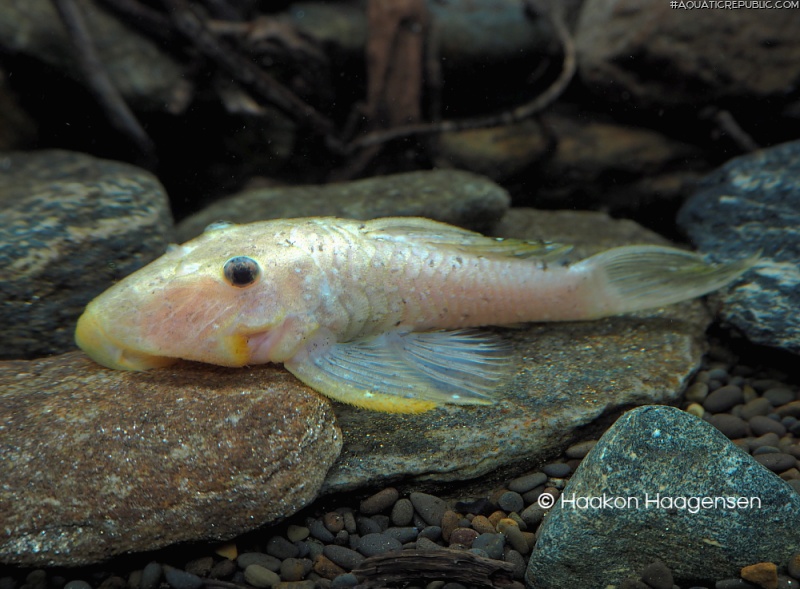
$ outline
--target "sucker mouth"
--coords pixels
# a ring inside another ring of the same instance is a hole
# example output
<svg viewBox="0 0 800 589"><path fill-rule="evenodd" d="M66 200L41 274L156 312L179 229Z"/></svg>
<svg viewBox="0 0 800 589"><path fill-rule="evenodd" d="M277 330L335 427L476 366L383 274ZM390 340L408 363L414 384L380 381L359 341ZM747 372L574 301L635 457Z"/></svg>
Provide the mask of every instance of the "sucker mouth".
<svg viewBox="0 0 800 589"><path fill-rule="evenodd" d="M78 346L97 363L112 369L131 371L142 371L174 364L178 359L153 355L125 349L116 344L106 333L89 307L78 320L75 335L75 340Z"/></svg>

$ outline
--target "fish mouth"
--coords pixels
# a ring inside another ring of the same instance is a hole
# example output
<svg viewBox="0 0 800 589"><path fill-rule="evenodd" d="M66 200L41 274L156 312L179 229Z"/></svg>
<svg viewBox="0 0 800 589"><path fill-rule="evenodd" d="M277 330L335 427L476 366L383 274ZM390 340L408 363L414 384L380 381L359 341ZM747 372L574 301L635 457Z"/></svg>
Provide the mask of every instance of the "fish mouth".
<svg viewBox="0 0 800 589"><path fill-rule="evenodd" d="M78 320L75 335L75 340L78 346L97 363L112 369L131 371L142 371L174 364L178 359L149 354L124 348L114 342L105 331L95 315L88 307Z"/></svg>

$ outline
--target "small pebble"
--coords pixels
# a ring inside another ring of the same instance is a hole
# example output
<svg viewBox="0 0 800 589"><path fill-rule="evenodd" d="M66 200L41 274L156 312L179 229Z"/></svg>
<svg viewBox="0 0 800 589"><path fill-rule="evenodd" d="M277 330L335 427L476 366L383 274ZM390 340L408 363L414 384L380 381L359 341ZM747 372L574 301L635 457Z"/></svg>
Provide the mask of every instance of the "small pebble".
<svg viewBox="0 0 800 589"><path fill-rule="evenodd" d="M776 407L792 402L796 399L796 394L789 389L782 387L775 387L767 390L763 393L763 397Z"/></svg>
<svg viewBox="0 0 800 589"><path fill-rule="evenodd" d="M505 550L504 559L505 561L511 563L514 567L512 571L512 578L519 580L523 579L527 563L526 559L517 551L513 549Z"/></svg>
<svg viewBox="0 0 800 589"><path fill-rule="evenodd" d="M747 422L735 416L724 413L720 413L711 416L708 421L722 432L725 436L731 439L741 438L746 436L748 431Z"/></svg>
<svg viewBox="0 0 800 589"><path fill-rule="evenodd" d="M539 525L543 519L546 510L536 503L533 503L522 511L520 515L525 523L526 523L529 529L532 529Z"/></svg>
<svg viewBox="0 0 800 589"><path fill-rule="evenodd" d="M331 583L331 589L348 589L356 586L359 582L357 578L351 573L345 573L334 578Z"/></svg>
<svg viewBox="0 0 800 589"><path fill-rule="evenodd" d="M759 397L743 405L741 411L740 415L743 419L748 420L756 416L764 416L772 411L773 405L765 398Z"/></svg>
<svg viewBox="0 0 800 589"><path fill-rule="evenodd" d="M81 580L72 580L64 585L63 589L92 589L91 585L87 581Z"/></svg>
<svg viewBox="0 0 800 589"><path fill-rule="evenodd" d="M800 551L789 558L787 565L787 571L790 576L800 581Z"/></svg>
<svg viewBox="0 0 800 589"><path fill-rule="evenodd" d="M704 408L711 413L721 413L727 411L736 405L743 403L744 399L742 389L736 386L730 385L718 388L710 393L703 402Z"/></svg>
<svg viewBox="0 0 800 589"><path fill-rule="evenodd" d="M772 471L778 473L785 471L796 466L797 461L793 456L782 453L768 453L754 456L754 459L767 468Z"/></svg>
<svg viewBox="0 0 800 589"><path fill-rule="evenodd" d="M400 495L398 490L392 487L388 487L362 501L359 508L360 512L365 515L374 515L389 509L398 501Z"/></svg>
<svg viewBox="0 0 800 589"><path fill-rule="evenodd" d="M332 579L347 572L341 567L333 562L323 554L316 556L313 563L313 571L321 577L328 579Z"/></svg>
<svg viewBox="0 0 800 589"><path fill-rule="evenodd" d="M694 382L687 390L685 394L686 400L690 402L702 403L709 393L709 389L707 384L702 382Z"/></svg>
<svg viewBox="0 0 800 589"><path fill-rule="evenodd" d="M441 527L437 526L426 526L420 531L419 536L420 537L428 539L432 541L438 541L442 536L442 532Z"/></svg>
<svg viewBox="0 0 800 589"><path fill-rule="evenodd" d="M25 582L22 589L45 589L47 585L47 572L42 569L36 569L27 574L25 578Z"/></svg>
<svg viewBox="0 0 800 589"><path fill-rule="evenodd" d="M333 533L325 527L324 523L321 520L316 519L308 521L308 526L310 533L310 535L326 544L333 543L335 538ZM287 556L296 556L296 554L291 554ZM267 551L270 552L268 547Z"/></svg>
<svg viewBox="0 0 800 589"><path fill-rule="evenodd" d="M398 526L409 526L413 520L414 510L412 503L408 498L401 498L393 506L391 512L390 519L393 525Z"/></svg>
<svg viewBox="0 0 800 589"><path fill-rule="evenodd" d="M179 569L170 566L164 565L163 570L165 581L174 589L198 589L203 585L203 581L200 577Z"/></svg>
<svg viewBox="0 0 800 589"><path fill-rule="evenodd" d="M364 561L365 557L358 552L341 546L330 545L323 548L323 554L334 563L346 570L351 570L358 567Z"/></svg>
<svg viewBox="0 0 800 589"><path fill-rule="evenodd" d="M472 546L474 540L479 536L478 532L471 528L460 528L455 529L450 536L449 541L451 545L455 544L465 546L468 548Z"/></svg>
<svg viewBox="0 0 800 589"><path fill-rule="evenodd" d="M781 453L781 451L778 447L772 446L764 445L757 448L752 451L752 455L755 456L766 454Z"/></svg>
<svg viewBox="0 0 800 589"><path fill-rule="evenodd" d="M216 563L209 573L209 578L221 580L222 579L226 579L232 576L237 571L237 565L234 560L226 559Z"/></svg>
<svg viewBox="0 0 800 589"><path fill-rule="evenodd" d="M715 380L726 383L729 378L729 374L726 368L717 367L719 368L713 368L708 371L708 376L709 380Z"/></svg>
<svg viewBox="0 0 800 589"><path fill-rule="evenodd" d="M505 538L503 535L495 533L483 533L473 540L472 544L472 548L477 549L482 549L488 554L489 558L500 559L502 556L505 543Z"/></svg>
<svg viewBox="0 0 800 589"><path fill-rule="evenodd" d="M369 534L360 538L358 545L358 552L368 557L389 552L402 550L402 543L395 539L382 534Z"/></svg>
<svg viewBox="0 0 800 589"><path fill-rule="evenodd" d="M238 548L235 542L229 541L219 545L214 549L214 553L224 558L232 560L236 560L238 553Z"/></svg>
<svg viewBox="0 0 800 589"><path fill-rule="evenodd" d="M779 437L774 433L767 433L751 440L750 441L749 446L752 451L763 446L770 446L777 447L779 441Z"/></svg>
<svg viewBox="0 0 800 589"><path fill-rule="evenodd" d="M443 589L467 589L466 586L460 583L456 582L447 582L440 588Z"/></svg>
<svg viewBox="0 0 800 589"><path fill-rule="evenodd" d="M324 525L331 533L336 534L344 529L344 519L342 515L336 512L329 512L324 515L322 520Z"/></svg>
<svg viewBox="0 0 800 589"><path fill-rule="evenodd" d="M524 501L522 497L519 493L512 491L506 491L500 495L497 501L498 506L503 510L507 512L520 512L524 507Z"/></svg>
<svg viewBox="0 0 800 589"><path fill-rule="evenodd" d="M488 519L484 516L475 516L471 522L471 527L480 534L491 533L495 533L495 528Z"/></svg>
<svg viewBox="0 0 800 589"><path fill-rule="evenodd" d="M292 543L301 541L305 539L309 536L310 532L308 528L304 526L294 525L289 525L286 532L287 538Z"/></svg>
<svg viewBox="0 0 800 589"><path fill-rule="evenodd" d="M571 469L568 464L559 462L545 465L542 470L548 477L562 478L570 475Z"/></svg>
<svg viewBox="0 0 800 589"><path fill-rule="evenodd" d="M653 589L672 589L673 585L673 574L663 561L658 560L644 567L641 574L641 580Z"/></svg>
<svg viewBox="0 0 800 589"><path fill-rule="evenodd" d="M787 416L792 416L796 418L800 418L800 401L792 401L792 402L782 405L776 408L776 413L782 417Z"/></svg>
<svg viewBox="0 0 800 589"><path fill-rule="evenodd" d="M460 525L461 515L456 512L447 509L444 513L441 519L442 536L445 542L450 542L450 534Z"/></svg>
<svg viewBox="0 0 800 589"><path fill-rule="evenodd" d="M140 589L158 589L162 575L162 568L160 564L156 562L151 562L146 565L142 571L142 574L140 578Z"/></svg>
<svg viewBox="0 0 800 589"><path fill-rule="evenodd" d="M442 546L427 538L420 536L416 542L416 550L421 551L441 550Z"/></svg>
<svg viewBox="0 0 800 589"><path fill-rule="evenodd" d="M435 496L419 492L412 492L409 497L413 505L415 510L423 519L429 525L441 525L442 518L447 508L446 502Z"/></svg>
<svg viewBox="0 0 800 589"><path fill-rule="evenodd" d="M293 558L298 556L298 550L297 546L284 537L275 535L269 538L266 547L266 553L279 559ZM333 541L332 535L330 541Z"/></svg>
<svg viewBox="0 0 800 589"><path fill-rule="evenodd" d="M508 484L507 488L511 491L522 494L528 492L534 488L544 484L547 480L547 475L542 472L537 472L511 480Z"/></svg>
<svg viewBox="0 0 800 589"><path fill-rule="evenodd" d="M740 572L741 577L745 580L765 589L777 589L778 583L777 567L774 563L768 562L763 562L743 567Z"/></svg>
<svg viewBox="0 0 800 589"><path fill-rule="evenodd" d="M280 569L280 576L283 581L298 581L303 580L306 575L310 572L313 563L307 559L286 558L281 564Z"/></svg>
<svg viewBox="0 0 800 589"><path fill-rule="evenodd" d="M249 566L253 564L257 564L274 572L277 572L280 568L280 559L268 554L255 552L239 554L236 562L239 567L244 570Z"/></svg>
<svg viewBox="0 0 800 589"><path fill-rule="evenodd" d="M780 422L765 416L755 416L750 419L749 423L752 433L756 436L760 436L767 433L774 433L780 437L786 434L786 427Z"/></svg>
<svg viewBox="0 0 800 589"><path fill-rule="evenodd" d="M419 534L419 529L415 527L406 526L402 527L391 527L384 531L384 534L397 540L403 544L415 541Z"/></svg>
<svg viewBox="0 0 800 589"><path fill-rule="evenodd" d="M690 403L686 408L686 412L699 418L703 417L705 413L703 406L697 403Z"/></svg>
<svg viewBox="0 0 800 589"><path fill-rule="evenodd" d="M522 532L513 520L509 519L505 519L498 522L497 530L505 536L508 542L513 548L513 549L522 554L526 554L528 551L528 544Z"/></svg>
<svg viewBox="0 0 800 589"><path fill-rule="evenodd" d="M194 574L200 577L207 577L209 574L214 564L214 560L212 556L208 556L188 561L184 566L184 570L189 573Z"/></svg>
<svg viewBox="0 0 800 589"><path fill-rule="evenodd" d="M359 534L363 536L372 533L378 533L382 532L381 526L376 521L369 517L358 515L356 518L358 535Z"/></svg>

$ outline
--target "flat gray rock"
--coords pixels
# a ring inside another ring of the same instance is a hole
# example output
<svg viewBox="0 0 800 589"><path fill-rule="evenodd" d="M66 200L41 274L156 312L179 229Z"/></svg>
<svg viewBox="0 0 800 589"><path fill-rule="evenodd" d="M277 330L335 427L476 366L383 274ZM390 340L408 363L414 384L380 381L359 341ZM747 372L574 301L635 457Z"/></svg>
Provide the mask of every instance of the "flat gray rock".
<svg viewBox="0 0 800 589"><path fill-rule="evenodd" d="M421 216L481 231L487 231L499 221L510 205L510 198L505 190L487 178L470 173L453 170L441 170L404 173L341 183L248 190L217 202L180 222L177 228L180 243L200 234L207 225L220 220L242 223L279 218L290 218L310 216L336 216L362 220L390 216Z"/></svg>
<svg viewBox="0 0 800 589"><path fill-rule="evenodd" d="M645 566L658 559L667 563L679 585L739 576L740 567L759 562L785 563L800 547L797 523L800 519L800 496L786 483L733 444L711 425L673 407L658 406L637 408L622 416L584 459L562 493L561 499L545 518L525 576L528 589L544 589L577 586L589 589L618 585L626 577L638 575Z"/></svg>
<svg viewBox="0 0 800 589"><path fill-rule="evenodd" d="M144 552L184 541L216 541L228 539L291 515L314 500L326 472L341 448L341 435L328 402L277 367L265 366L236 370L185 362L170 368L143 373L115 371L100 367L81 353L75 352L43 360L0 362L0 523L0 563L34 567L87 565L127 552Z"/></svg>
<svg viewBox="0 0 800 589"><path fill-rule="evenodd" d="M696 370L705 347L704 332L711 318L702 301L693 301L662 309L592 322L533 324L518 330L500 330L512 344L518 368L517 376L501 390L496 405L467 407L449 406L414 416L368 412L337 404L335 409L345 442L341 455L326 478L322 493L353 490L367 485L382 486L400 480L421 487L435 487L449 481L465 481L499 469L500 473L544 460L566 447L578 428L606 426L626 408L633 405L671 402L677 398L690 375ZM615 221L600 213L549 212L513 209L495 234L511 237L544 238L576 244L576 258L627 243L664 243L663 239L629 221Z"/></svg>
<svg viewBox="0 0 800 589"><path fill-rule="evenodd" d="M31 358L75 349L73 334L76 320L88 302L114 282L161 255L171 239L172 225L169 202L162 186L152 174L130 165L71 152L53 150L28 153L11 152L0 155L0 265L5 271L0 285L0 323L3 327L3 337L0 343L0 359Z"/></svg>
<svg viewBox="0 0 800 589"><path fill-rule="evenodd" d="M678 216L678 222L700 249L711 253L719 259L730 259L762 251L762 259L741 285L728 292L720 315L741 330L751 341L800 353L800 315L796 312L800 305L800 142L791 142L734 159L704 178L697 191L683 206Z"/></svg>

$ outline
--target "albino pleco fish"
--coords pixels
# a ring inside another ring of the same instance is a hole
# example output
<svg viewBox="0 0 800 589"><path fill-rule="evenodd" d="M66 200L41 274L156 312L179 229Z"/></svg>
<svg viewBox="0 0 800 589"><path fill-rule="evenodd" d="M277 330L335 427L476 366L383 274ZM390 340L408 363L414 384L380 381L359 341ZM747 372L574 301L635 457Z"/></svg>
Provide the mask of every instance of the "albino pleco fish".
<svg viewBox="0 0 800 589"><path fill-rule="evenodd" d="M497 239L422 218L384 218L365 222L333 218L307 218L259 222L245 225L217 224L111 287L88 305L75 330L77 344L98 363L114 369L146 370L184 359L229 366L280 362L305 384L332 398L368 409L408 413L424 411L443 403L486 404L511 367L508 351L499 338L473 330L477 327L537 321L586 320L665 305L703 295L732 281L754 263L755 256L725 265L710 265L696 254L672 248L646 245L615 248L571 265L553 263L568 247L509 239Z"/></svg>

